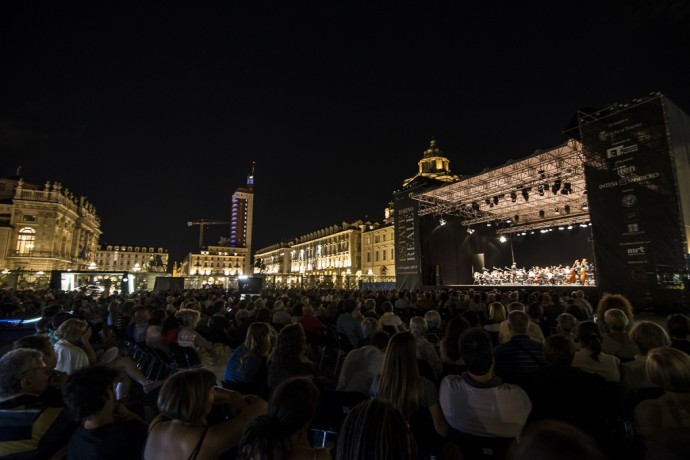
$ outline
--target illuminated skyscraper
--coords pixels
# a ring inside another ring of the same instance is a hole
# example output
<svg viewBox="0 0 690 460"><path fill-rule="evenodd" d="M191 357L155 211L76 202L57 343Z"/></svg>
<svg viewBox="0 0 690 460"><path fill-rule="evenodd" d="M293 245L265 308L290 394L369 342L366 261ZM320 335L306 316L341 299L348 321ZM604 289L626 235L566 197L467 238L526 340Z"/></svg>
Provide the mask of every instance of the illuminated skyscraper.
<svg viewBox="0 0 690 460"><path fill-rule="evenodd" d="M230 247L235 248L246 248L249 254L251 251L253 217L254 177L255 162L252 162L252 169L250 174L247 178L246 188L238 188L234 193L232 197L231 222ZM250 272L250 258L246 257L245 273Z"/></svg>

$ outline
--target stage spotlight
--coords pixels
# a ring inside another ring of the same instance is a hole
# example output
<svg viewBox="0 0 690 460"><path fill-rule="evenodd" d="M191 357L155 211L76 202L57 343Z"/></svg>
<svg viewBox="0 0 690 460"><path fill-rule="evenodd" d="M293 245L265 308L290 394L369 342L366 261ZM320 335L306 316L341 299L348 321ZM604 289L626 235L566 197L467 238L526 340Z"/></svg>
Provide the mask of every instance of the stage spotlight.
<svg viewBox="0 0 690 460"><path fill-rule="evenodd" d="M544 210L540 210L539 212L539 216L540 218L544 218L545 216L545 212Z"/></svg>
<svg viewBox="0 0 690 460"><path fill-rule="evenodd" d="M568 214L570 213L571 209L569 205L565 205L564 208L565 213Z"/></svg>
<svg viewBox="0 0 690 460"><path fill-rule="evenodd" d="M470 227L467 228L467 232L468 234L472 234L476 231Z"/></svg>
<svg viewBox="0 0 690 460"><path fill-rule="evenodd" d="M510 197L511 195L511 200L512 202L516 202L517 198L517 196L516 192L512 191L514 192L511 192Z"/></svg>
<svg viewBox="0 0 690 460"><path fill-rule="evenodd" d="M544 185L539 185L538 188L538 194L541 196L545 195L544 194Z"/></svg>
<svg viewBox="0 0 690 460"><path fill-rule="evenodd" d="M487 222L486 225L487 227L491 227L492 226L491 222Z"/></svg>
<svg viewBox="0 0 690 460"><path fill-rule="evenodd" d="M529 193L531 190L531 188L525 188L523 189L522 190L522 196L525 201L528 201L529 199Z"/></svg>
<svg viewBox="0 0 690 460"><path fill-rule="evenodd" d="M573 228L572 224L571 226L570 224L567 228L570 230Z"/></svg>
<svg viewBox="0 0 690 460"><path fill-rule="evenodd" d="M501 235L499 239L499 240L501 243L505 243L507 240L507 238L503 235Z"/></svg>
<svg viewBox="0 0 690 460"><path fill-rule="evenodd" d="M559 179L555 180L551 190L553 194L557 194L561 187L561 181L562 180Z"/></svg>
<svg viewBox="0 0 690 460"><path fill-rule="evenodd" d="M582 206L582 210L584 211L588 211L588 203L584 203Z"/></svg>
<svg viewBox="0 0 690 460"><path fill-rule="evenodd" d="M447 221L444 218L440 218L439 220L439 224L442 226L446 225Z"/></svg>
<svg viewBox="0 0 690 460"><path fill-rule="evenodd" d="M498 196L494 196L493 199L493 204L496 205L497 205L499 201L499 197Z"/></svg>

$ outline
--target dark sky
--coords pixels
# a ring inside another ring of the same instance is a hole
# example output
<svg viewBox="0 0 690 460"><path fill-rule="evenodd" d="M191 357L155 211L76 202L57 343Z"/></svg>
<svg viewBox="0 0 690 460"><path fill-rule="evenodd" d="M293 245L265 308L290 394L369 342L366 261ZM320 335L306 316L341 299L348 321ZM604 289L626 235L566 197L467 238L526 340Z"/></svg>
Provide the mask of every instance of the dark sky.
<svg viewBox="0 0 690 460"><path fill-rule="evenodd" d="M177 261L197 246L198 227L187 228L187 220L206 219L229 220L231 193L244 184L252 161L256 161L254 250L345 221L383 217L383 209L403 180L414 175L423 151L433 136L450 160L454 174L469 175L565 142L562 132L579 108L638 97L657 90L690 113L690 6L684 0L577 1L573 2L458 2L454 7L441 7L439 1L413 7L375 2L317 2L278 7L261 6L262 2L217 2L216 6L165 1L53 2L10 1L0 4L0 148L3 160L0 176L14 176L18 165L25 180L34 182L57 181L94 203L102 222L101 243L164 246ZM214 243L230 229L218 225L207 230L206 243Z"/></svg>

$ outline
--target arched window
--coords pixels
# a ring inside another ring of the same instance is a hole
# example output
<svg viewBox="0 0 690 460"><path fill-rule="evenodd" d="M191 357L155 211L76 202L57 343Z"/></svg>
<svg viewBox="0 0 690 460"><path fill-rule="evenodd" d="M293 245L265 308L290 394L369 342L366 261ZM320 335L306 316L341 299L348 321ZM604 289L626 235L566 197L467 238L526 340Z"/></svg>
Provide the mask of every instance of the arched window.
<svg viewBox="0 0 690 460"><path fill-rule="evenodd" d="M20 229L17 242L17 253L21 255L25 255L29 254L33 251L35 243L35 235L36 231L30 227L25 227Z"/></svg>

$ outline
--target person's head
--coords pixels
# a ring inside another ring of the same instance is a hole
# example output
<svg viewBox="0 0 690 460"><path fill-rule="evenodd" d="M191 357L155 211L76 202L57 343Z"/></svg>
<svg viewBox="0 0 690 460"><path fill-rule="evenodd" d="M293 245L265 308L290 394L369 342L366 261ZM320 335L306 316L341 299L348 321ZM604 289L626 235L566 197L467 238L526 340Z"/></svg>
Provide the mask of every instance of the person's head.
<svg viewBox="0 0 690 460"><path fill-rule="evenodd" d="M669 334L672 338L686 339L690 332L690 318L683 314L669 314L666 321Z"/></svg>
<svg viewBox="0 0 690 460"><path fill-rule="evenodd" d="M20 348L9 351L0 358L0 399L18 393L24 393L37 396L43 393L48 387L51 369L46 366L43 360L43 354L37 350L25 348Z"/></svg>
<svg viewBox="0 0 690 460"><path fill-rule="evenodd" d="M393 306L391 302L387 300L383 302L381 306L383 312L392 312L393 310Z"/></svg>
<svg viewBox="0 0 690 460"><path fill-rule="evenodd" d="M529 322L530 320L528 315L523 311L516 310L510 312L507 318L510 329L514 335L526 335L527 333Z"/></svg>
<svg viewBox="0 0 690 460"><path fill-rule="evenodd" d="M570 460L590 459L595 460L606 460L607 456L602 453L597 444L589 435L572 425L563 421L555 420L539 420L528 425L520 437L520 442L512 445L507 455L507 460L559 459Z"/></svg>
<svg viewBox="0 0 690 460"><path fill-rule="evenodd" d="M493 343L488 333L483 328L470 328L464 332L460 338L460 347L461 355L469 373L478 376L488 375L492 370L494 364L493 347Z"/></svg>
<svg viewBox="0 0 690 460"><path fill-rule="evenodd" d="M200 318L200 313L198 310L190 308L183 308L176 312L175 315L176 318L181 327L186 327L195 328Z"/></svg>
<svg viewBox="0 0 690 460"><path fill-rule="evenodd" d="M216 375L207 368L183 369L167 378L160 390L157 401L158 408L162 416L172 420L177 420L189 424L205 423L205 418L210 411L212 403L212 389L216 383Z"/></svg>
<svg viewBox="0 0 690 460"><path fill-rule="evenodd" d="M361 326L362 331L364 338L368 338L372 336L376 332L382 329L382 325L380 324L379 320L375 318L367 317L362 321Z"/></svg>
<svg viewBox="0 0 690 460"><path fill-rule="evenodd" d="M409 323L410 331L415 337L420 337L424 335L428 329L427 322L423 317L419 316L415 316L411 318Z"/></svg>
<svg viewBox="0 0 690 460"><path fill-rule="evenodd" d="M371 310L375 310L376 306L376 302L375 299L371 298L367 298L364 302L364 310L367 311Z"/></svg>
<svg viewBox="0 0 690 460"><path fill-rule="evenodd" d="M571 314L567 313L561 313L556 319L558 335L559 334L569 337L575 337L578 321L576 317Z"/></svg>
<svg viewBox="0 0 690 460"><path fill-rule="evenodd" d="M506 311L504 305L500 302L494 302L489 305L489 320L494 323L500 323L506 319Z"/></svg>
<svg viewBox="0 0 690 460"><path fill-rule="evenodd" d="M89 326L87 322L83 320L75 318L70 318L62 323L55 333L55 338L73 342L78 342L87 330Z"/></svg>
<svg viewBox="0 0 690 460"><path fill-rule="evenodd" d="M604 314L604 320L609 330L613 332L623 332L628 322L628 318L622 310L615 308L607 310Z"/></svg>
<svg viewBox="0 0 690 460"><path fill-rule="evenodd" d="M385 351L388 345L390 339L390 335L387 331L379 330L374 333L371 337L371 345L376 347L382 351Z"/></svg>
<svg viewBox="0 0 690 460"><path fill-rule="evenodd" d="M55 331L57 331L63 322L73 317L72 313L61 311L51 317L51 323L50 328Z"/></svg>
<svg viewBox="0 0 690 460"><path fill-rule="evenodd" d="M645 355L647 354L649 350L659 347L668 347L672 344L666 331L659 325L654 322L648 321L638 321L630 330L629 335L632 341L636 344L640 354Z"/></svg>
<svg viewBox="0 0 690 460"><path fill-rule="evenodd" d="M592 321L583 321L578 323L577 332L577 337L580 344L581 348L588 348L591 352L591 358L598 362L600 352L601 354L601 346L602 338L598 326Z"/></svg>
<svg viewBox="0 0 690 460"><path fill-rule="evenodd" d="M352 314L358 308L356 300L353 298L348 298L343 300L342 304L343 308L344 313Z"/></svg>
<svg viewBox="0 0 690 460"><path fill-rule="evenodd" d="M338 435L336 460L359 460L365 458L369 460L411 460L417 458L417 446L405 417L390 403L376 399L369 399L359 403L348 413Z"/></svg>
<svg viewBox="0 0 690 460"><path fill-rule="evenodd" d="M690 393L690 356L678 349L666 347L659 347L652 349L648 352L645 367L648 378L651 382L667 391L681 393Z"/></svg>
<svg viewBox="0 0 690 460"><path fill-rule="evenodd" d="M288 438L301 429L309 426L317 411L320 395L318 387L307 377L293 377L282 382L273 392L269 404L267 415L257 417L246 426L238 447L239 458L289 458L293 447ZM266 452L272 452L273 456L266 456Z"/></svg>
<svg viewBox="0 0 690 460"><path fill-rule="evenodd" d="M420 376L417 362L415 337L409 331L403 331L395 334L391 337L386 350L382 371L377 384L377 394L379 398L389 401L405 415L408 419L417 407L421 397Z"/></svg>
<svg viewBox="0 0 690 460"><path fill-rule="evenodd" d="M253 354L265 357L270 353L271 345L271 328L268 323L260 322L254 322L248 327L245 338L244 344L247 350Z"/></svg>
<svg viewBox="0 0 690 460"><path fill-rule="evenodd" d="M629 320L633 319L633 308L629 300L625 296L618 294L605 293L598 302L596 314L598 317L602 317L607 310L615 308L622 310L628 318Z"/></svg>
<svg viewBox="0 0 690 460"><path fill-rule="evenodd" d="M547 362L551 364L558 365L570 366L575 354L575 347L572 341L568 338L559 334L553 334L547 338L544 347L544 355Z"/></svg>
<svg viewBox="0 0 690 460"><path fill-rule="evenodd" d="M541 320L543 317L543 309L541 305L535 302L531 303L527 306L527 311L528 317L534 320ZM549 296L549 300L550 302L550 298Z"/></svg>
<svg viewBox="0 0 690 460"><path fill-rule="evenodd" d="M280 330L277 336L270 360L279 367L288 367L297 362L306 349L306 337L302 326L298 323L286 325Z"/></svg>
<svg viewBox="0 0 690 460"><path fill-rule="evenodd" d="M526 307L524 303L518 301L514 301L514 302L509 303L507 307L508 314L511 312L516 311L520 311L524 312L526 311Z"/></svg>
<svg viewBox="0 0 690 460"><path fill-rule="evenodd" d="M49 369L54 369L57 363L58 358L52 343L47 335L40 334L36 335L31 335L23 337L15 341L12 347L13 349L26 348L37 350L43 354L43 361Z"/></svg>
<svg viewBox="0 0 690 460"><path fill-rule="evenodd" d="M150 316L149 323L151 325L158 326L162 326L162 325L165 320L167 315L165 310L161 308L157 308L152 311Z"/></svg>
<svg viewBox="0 0 690 460"><path fill-rule="evenodd" d="M442 323L442 319L439 312L435 310L429 310L424 314L424 318L426 321L429 329L439 329Z"/></svg>
<svg viewBox="0 0 690 460"><path fill-rule="evenodd" d="M96 365L82 368L73 372L62 386L62 394L65 405L72 419L78 422L83 422L89 417L102 411L107 404L113 405L116 400L114 385L119 375L117 370L104 366Z"/></svg>

